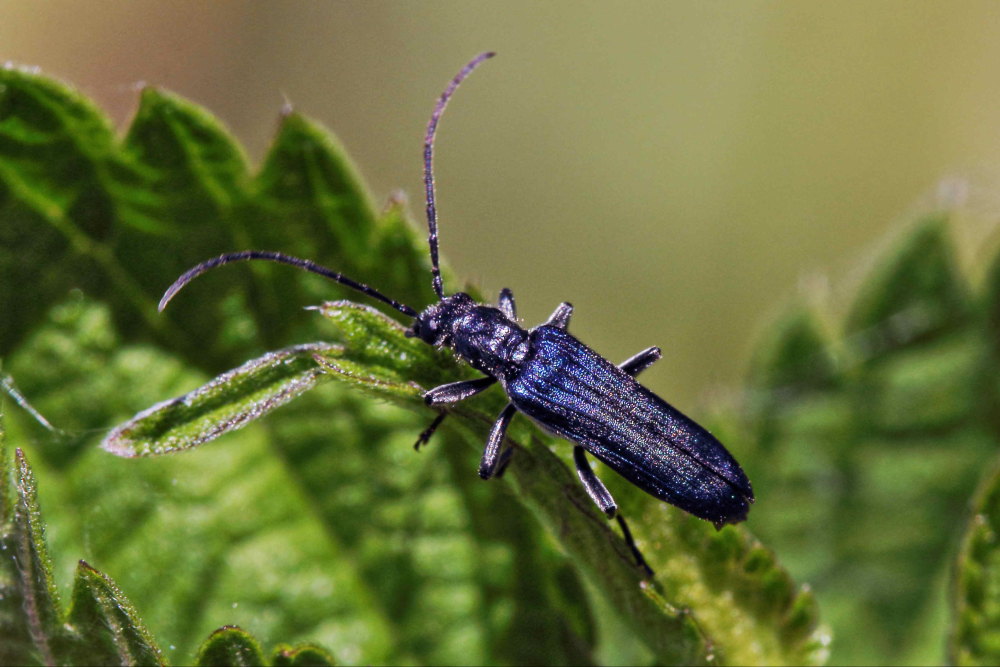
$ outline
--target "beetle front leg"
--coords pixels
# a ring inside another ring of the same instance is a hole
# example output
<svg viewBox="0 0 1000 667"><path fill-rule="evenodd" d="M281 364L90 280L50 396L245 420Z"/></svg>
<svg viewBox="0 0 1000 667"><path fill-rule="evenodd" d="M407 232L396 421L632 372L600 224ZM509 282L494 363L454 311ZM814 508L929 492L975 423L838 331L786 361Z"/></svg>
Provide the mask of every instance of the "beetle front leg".
<svg viewBox="0 0 1000 667"><path fill-rule="evenodd" d="M500 292L498 300L498 306L502 313L510 320L516 320L516 308L512 291L508 288L503 288Z"/></svg>
<svg viewBox="0 0 1000 667"><path fill-rule="evenodd" d="M573 306L567 302L562 302L553 312L545 324L556 327L563 330L567 329L573 310Z"/></svg>
<svg viewBox="0 0 1000 667"><path fill-rule="evenodd" d="M422 446L427 444L434 433L447 416L448 412L441 412L423 432L419 435L417 440L414 444L414 450L419 451Z"/></svg>
<svg viewBox="0 0 1000 667"><path fill-rule="evenodd" d="M424 398L426 405L433 406L455 403L470 397L490 387L496 382L495 378L488 377L455 382L436 387L425 393ZM427 444L433 434L447 416L447 412L441 412L434 420L419 436L413 448L419 452L420 447Z"/></svg>
<svg viewBox="0 0 1000 667"><path fill-rule="evenodd" d="M495 475L502 460L506 464L508 457L501 457L501 447L507 429L511 420L518 410L513 404L508 403L506 407L502 410L489 435L480 464L479 471L480 478L489 479Z"/></svg>
<svg viewBox="0 0 1000 667"><path fill-rule="evenodd" d="M425 403L430 406L455 403L466 399L490 387L497 381L494 377L487 377L450 383L436 387L428 391L424 396Z"/></svg>
<svg viewBox="0 0 1000 667"><path fill-rule="evenodd" d="M635 377L662 357L662 353L660 348L654 346L642 351L620 364L619 368L633 377Z"/></svg>

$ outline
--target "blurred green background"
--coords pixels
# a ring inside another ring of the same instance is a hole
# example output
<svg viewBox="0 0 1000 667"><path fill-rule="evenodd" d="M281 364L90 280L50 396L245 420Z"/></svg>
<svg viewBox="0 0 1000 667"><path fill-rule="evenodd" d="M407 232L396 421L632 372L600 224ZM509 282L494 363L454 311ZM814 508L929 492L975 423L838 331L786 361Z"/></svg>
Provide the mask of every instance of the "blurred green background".
<svg viewBox="0 0 1000 667"><path fill-rule="evenodd" d="M509 285L527 322L540 321L561 299L574 302L576 333L614 360L651 344L663 346L666 360L649 371L644 381L684 408L720 400L741 380L754 334L778 305L802 289L839 307L838 298L896 221L938 197L945 178L945 196L970 196L976 220L959 230L965 258L976 254L1000 208L984 191L1000 180L1000 7L991 2L755 3L650 2L621 5L582 2L430 3L49 3L1 3L0 59L31 65L71 82L125 124L137 102L136 87L144 82L173 90L209 108L227 124L257 160L263 154L285 101L331 128L344 143L378 198L401 188L420 216L420 141L434 98L457 68L475 53L492 48L501 54L468 82L441 127L437 165L444 254L458 274L492 292ZM825 292L827 275L835 278L838 293Z"/></svg>
<svg viewBox="0 0 1000 667"><path fill-rule="evenodd" d="M326 124L341 139L379 201L401 188L410 198L415 220L421 217L421 138L433 101L451 75L473 54L491 48L501 54L467 82L440 128L437 163L443 253L457 274L492 292L511 286L526 322L540 321L564 298L575 304L574 332L611 359L622 359L651 344L663 346L666 359L642 377L651 388L699 418L707 407L739 406L743 379L760 331L792 302L803 298L838 323L879 254L921 214L946 204L961 260L977 282L987 259L995 257L1000 163L1000 7L992 3L842 3L826 7L796 3L633 3L625 6L584 3L258 3L185 3L0 4L0 59L33 66L80 88L125 127L144 82L170 89L204 106L226 122L255 160L263 157L285 103ZM889 513L901 490L886 484L885 505L854 508L877 527L919 527ZM752 513L748 528L761 536L787 527L772 520L784 495L773 493ZM794 575L807 577L803 559L785 544L773 544ZM794 451L809 464L824 443L805 437ZM908 654L938 659L941 636L927 634L927 645ZM855 609L829 605L827 620L835 624ZM898 459L894 453L874 468L894 476ZM908 452L917 463L930 461L922 450ZM834 577L824 583L826 596L842 580ZM879 549L875 542L839 548ZM813 506L785 504L805 515ZM773 477L793 478L775 465ZM760 455L747 467L767 466ZM943 574L929 585L944 589Z"/></svg>

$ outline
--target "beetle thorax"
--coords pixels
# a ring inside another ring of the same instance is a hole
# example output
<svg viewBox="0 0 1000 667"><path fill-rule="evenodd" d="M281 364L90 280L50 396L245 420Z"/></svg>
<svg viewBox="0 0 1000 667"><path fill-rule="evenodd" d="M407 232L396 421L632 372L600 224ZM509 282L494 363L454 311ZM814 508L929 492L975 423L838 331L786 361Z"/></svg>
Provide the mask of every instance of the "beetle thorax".
<svg viewBox="0 0 1000 667"><path fill-rule="evenodd" d="M478 370L494 377L501 379L520 366L528 352L528 333L515 322L506 317L499 309L478 304L466 293L455 293L430 306L417 316L407 335L415 336L434 346L451 348L462 359Z"/></svg>

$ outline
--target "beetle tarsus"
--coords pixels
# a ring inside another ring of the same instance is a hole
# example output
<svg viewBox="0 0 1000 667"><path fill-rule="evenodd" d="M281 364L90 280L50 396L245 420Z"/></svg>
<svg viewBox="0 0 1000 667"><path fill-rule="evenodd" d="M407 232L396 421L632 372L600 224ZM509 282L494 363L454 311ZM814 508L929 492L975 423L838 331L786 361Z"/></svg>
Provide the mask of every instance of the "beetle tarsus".
<svg viewBox="0 0 1000 667"><path fill-rule="evenodd" d="M442 411L419 436L413 447L415 451L419 451L421 447L427 444L434 433L444 420L448 413Z"/></svg>

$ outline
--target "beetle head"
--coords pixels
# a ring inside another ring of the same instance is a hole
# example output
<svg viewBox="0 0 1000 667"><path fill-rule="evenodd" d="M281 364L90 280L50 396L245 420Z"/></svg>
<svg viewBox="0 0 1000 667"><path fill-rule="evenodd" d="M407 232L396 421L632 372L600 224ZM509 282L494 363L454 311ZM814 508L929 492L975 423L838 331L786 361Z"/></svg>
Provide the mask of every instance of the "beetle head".
<svg viewBox="0 0 1000 667"><path fill-rule="evenodd" d="M438 302L431 305L415 317L412 325L406 332L407 337L417 337L429 344L436 346L449 345L453 332L453 326L457 319L471 310L476 304L468 294L460 292L444 298Z"/></svg>

